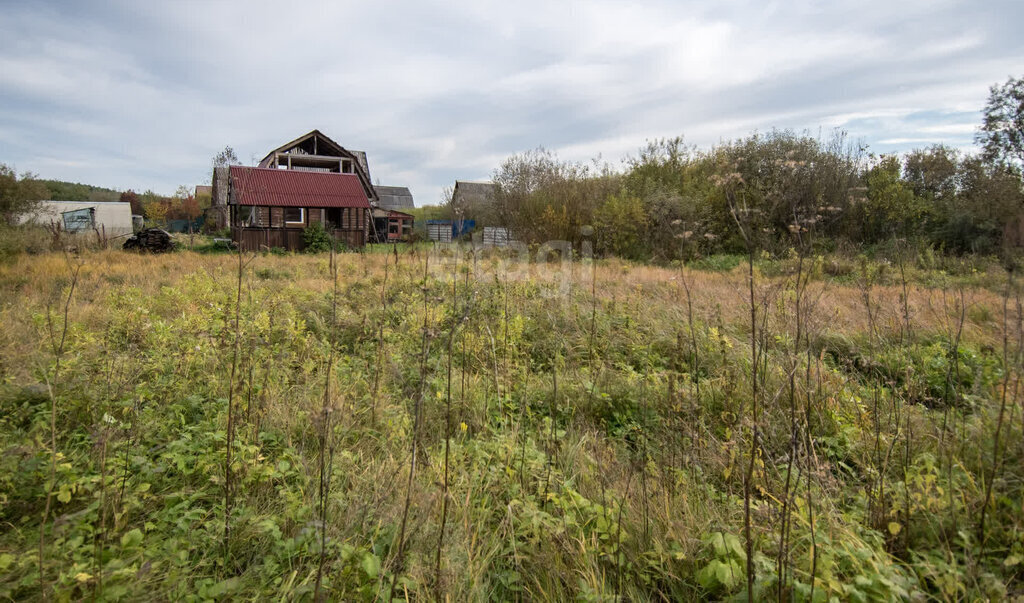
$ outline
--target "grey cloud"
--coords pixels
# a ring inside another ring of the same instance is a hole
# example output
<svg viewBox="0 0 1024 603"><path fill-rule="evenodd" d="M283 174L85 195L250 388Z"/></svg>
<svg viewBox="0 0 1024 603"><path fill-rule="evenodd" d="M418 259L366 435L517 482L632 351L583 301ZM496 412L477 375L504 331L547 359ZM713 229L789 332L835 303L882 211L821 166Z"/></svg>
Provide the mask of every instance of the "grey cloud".
<svg viewBox="0 0 1024 603"><path fill-rule="evenodd" d="M460 1L420 3L144 3L38 3L7 7L0 35L0 160L43 175L116 187L173 191L177 185L206 181L210 156L229 143L244 161L315 127L347 146L368 151L375 180L411 186L419 203L434 202L455 178L485 178L504 156L543 145L570 159L586 159L600 153L613 163L654 137L684 134L689 142L705 147L758 129L840 127L881 151L904 151L930 141L968 146L989 86L1020 70L1024 44L1015 30L1024 13L1018 2L731 2L697 5L670 2L622 3L496 3Z"/></svg>

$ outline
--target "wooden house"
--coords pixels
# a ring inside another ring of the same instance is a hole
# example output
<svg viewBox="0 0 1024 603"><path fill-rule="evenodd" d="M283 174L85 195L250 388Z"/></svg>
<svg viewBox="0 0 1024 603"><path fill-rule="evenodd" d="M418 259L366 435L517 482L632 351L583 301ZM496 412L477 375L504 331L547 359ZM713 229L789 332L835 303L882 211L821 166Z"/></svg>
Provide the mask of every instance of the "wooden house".
<svg viewBox="0 0 1024 603"><path fill-rule="evenodd" d="M368 241L371 221L371 206L363 183L357 174L349 172L309 171L253 167L231 166L228 170L227 194L232 238L244 251L278 247L290 250L304 249L304 229L315 223L319 223L338 240L351 247L361 247Z"/></svg>
<svg viewBox="0 0 1024 603"><path fill-rule="evenodd" d="M255 168L239 166L219 167L214 170L211 211L217 216L217 224L230 224L233 240L244 250L278 247L298 251L304 247L303 231L312 224L319 223L337 239L352 247L360 247L368 242L373 225L370 205L377 202L377 193L372 185L365 152L346 149L316 129L269 152Z"/></svg>
<svg viewBox="0 0 1024 603"><path fill-rule="evenodd" d="M492 209L494 203L495 185L491 182L463 181L456 180L452 193L451 204L453 208L459 210L467 217L477 219Z"/></svg>
<svg viewBox="0 0 1024 603"><path fill-rule="evenodd" d="M314 130L269 152L255 168L236 166L215 168L211 190L212 200L211 213L216 226L230 225L233 239L245 250L274 246L296 251L303 248L303 230L317 222L350 247L358 247L370 242L387 242L409 239L414 217L398 209L413 206L412 196L407 187L372 186L366 152L346 149L319 131Z"/></svg>
<svg viewBox="0 0 1024 603"><path fill-rule="evenodd" d="M388 243L396 241L405 241L411 238L414 222L414 216L401 210L415 207L411 191L407 187L376 185L374 187L378 197L373 213L373 239L380 243Z"/></svg>
<svg viewBox="0 0 1024 603"><path fill-rule="evenodd" d="M258 167L309 172L354 174L359 180L369 201L374 203L378 202L378 195L371 183L368 164L365 152L345 149L318 130L314 130L270 152L259 162Z"/></svg>
<svg viewBox="0 0 1024 603"><path fill-rule="evenodd" d="M378 197L377 207L389 210L401 211L415 206L412 194L408 187L375 185L374 188Z"/></svg>
<svg viewBox="0 0 1024 603"><path fill-rule="evenodd" d="M374 231L372 237L377 243L387 243L399 241L408 241L411 237L414 220L413 216L405 212L377 207L372 210Z"/></svg>

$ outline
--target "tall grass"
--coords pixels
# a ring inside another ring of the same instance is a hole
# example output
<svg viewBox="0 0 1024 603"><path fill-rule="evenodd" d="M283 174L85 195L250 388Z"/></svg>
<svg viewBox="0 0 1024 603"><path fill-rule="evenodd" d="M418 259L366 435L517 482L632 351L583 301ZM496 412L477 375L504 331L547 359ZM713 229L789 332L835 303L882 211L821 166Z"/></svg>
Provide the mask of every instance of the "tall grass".
<svg viewBox="0 0 1024 603"><path fill-rule="evenodd" d="M71 259L66 252L63 257L68 265L69 281L63 300L59 326L55 323L52 307L49 300L46 307L45 318L46 335L53 362L53 371L43 371L50 405L49 420L49 476L47 481L45 503L40 521L38 551L39 591L42 598L47 601L51 596L45 578L45 537L56 485L58 457L57 442L57 397L54 390L60 385L62 362L65 356L70 323L69 318L71 304L83 265ZM56 297L60 296L63 292L59 286Z"/></svg>
<svg viewBox="0 0 1024 603"><path fill-rule="evenodd" d="M261 256L251 279L233 255L131 256L111 250L86 254L69 304L68 264L61 255L26 256L0 267L1 305L0 364L0 501L0 598L34 598L41 583L54 598L217 598L485 600L928 599L1000 598L1020 589L1022 463L1018 340L1021 322L1016 279L998 292L965 283L942 303L941 278L865 260L871 286L831 279L810 255L773 275L759 271L764 256L748 254L743 272L708 272L685 266L667 269L605 259L563 274L570 286L558 290L548 274L525 278L496 259L458 257L456 268L422 255ZM51 396L31 393L58 367L51 342L67 334ZM237 423L227 468L225 416ZM229 547L217 520L224 505ZM346 413L332 413L339 395Z"/></svg>

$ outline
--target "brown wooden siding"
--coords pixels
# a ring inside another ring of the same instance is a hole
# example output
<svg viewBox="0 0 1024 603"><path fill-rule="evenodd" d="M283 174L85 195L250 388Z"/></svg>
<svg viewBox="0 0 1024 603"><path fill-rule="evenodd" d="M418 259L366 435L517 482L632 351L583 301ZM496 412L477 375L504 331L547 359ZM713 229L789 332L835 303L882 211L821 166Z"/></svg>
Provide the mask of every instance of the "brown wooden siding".
<svg viewBox="0 0 1024 603"><path fill-rule="evenodd" d="M257 207L257 219L256 226L263 227L265 228L270 226L270 207Z"/></svg>
<svg viewBox="0 0 1024 603"><path fill-rule="evenodd" d="M272 248L282 248L290 250L301 250L304 246L302 229L245 228L234 228L231 236L239 245L241 251L255 251Z"/></svg>
<svg viewBox="0 0 1024 603"><path fill-rule="evenodd" d="M239 244L243 251L255 251L272 248L282 248L298 252L304 248L303 235L304 227L297 224L284 225L284 208L260 206L254 208L255 214L252 226L241 227L236 224L232 226L232 239ZM305 208L306 225L316 222L323 223L330 229L334 228L334 237L349 247L356 248L365 245L367 241L370 212L363 208L342 208L334 217L341 223L336 226L327 223L328 214L324 208ZM232 219L237 220L237 213L232 213Z"/></svg>
<svg viewBox="0 0 1024 603"><path fill-rule="evenodd" d="M303 238L304 229L298 228L236 228L232 228L232 239L238 243L242 251L256 251L272 248L282 248L293 251L301 251L305 246ZM333 233L336 239L345 243L348 247L355 248L362 247L365 243L365 232L360 230L338 230Z"/></svg>
<svg viewBox="0 0 1024 603"><path fill-rule="evenodd" d="M353 248L362 247L365 243L365 233L357 230L343 231L334 231L335 239L344 242L348 247Z"/></svg>

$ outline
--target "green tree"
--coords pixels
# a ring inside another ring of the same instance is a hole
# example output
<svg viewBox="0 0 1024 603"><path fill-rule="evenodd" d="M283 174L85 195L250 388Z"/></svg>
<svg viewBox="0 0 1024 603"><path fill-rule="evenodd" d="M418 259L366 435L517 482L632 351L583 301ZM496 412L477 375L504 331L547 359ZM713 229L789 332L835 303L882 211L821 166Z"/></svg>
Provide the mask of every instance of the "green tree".
<svg viewBox="0 0 1024 603"><path fill-rule="evenodd" d="M68 201L97 202L118 201L120 193L116 190L85 184L68 182L56 180L39 180L47 188L46 199Z"/></svg>
<svg viewBox="0 0 1024 603"><path fill-rule="evenodd" d="M664 261L679 258L684 246L679 243L681 237L687 240L686 250L694 251L696 242L713 248L734 225L725 207L725 200L709 178L715 168L714 153L700 153L691 147L686 147L682 136L649 142L637 155L626 160L627 170L623 178L623 194L640 199L645 217L644 231L640 234L638 242L645 256L657 261Z"/></svg>
<svg viewBox="0 0 1024 603"><path fill-rule="evenodd" d="M143 210L143 214L147 220L155 224L164 224L168 216L168 212L170 209L170 200L157 194L151 190L148 190L140 196L140 200Z"/></svg>
<svg viewBox="0 0 1024 603"><path fill-rule="evenodd" d="M19 215L32 210L39 201L47 198L47 188L37 180L33 174L26 172L19 178L14 169L4 164L0 164L0 218L5 223L10 225L15 223Z"/></svg>
<svg viewBox="0 0 1024 603"><path fill-rule="evenodd" d="M638 156L627 159L628 171L625 177L626 187L634 194L644 198L662 196L668 191L677 192L685 186L687 180L685 170L694 160L695 150L685 145L683 137L678 137L648 141L647 145L639 151Z"/></svg>
<svg viewBox="0 0 1024 603"><path fill-rule="evenodd" d="M1016 78L1010 77L1004 85L992 85L987 105L983 112L983 124L976 138L977 142L983 146L983 155L986 160L1014 165L1018 170L1024 167L1024 78Z"/></svg>
<svg viewBox="0 0 1024 603"><path fill-rule="evenodd" d="M814 230L825 237L836 236L848 218L850 202L859 175L862 149L848 142L844 132L838 131L829 139L823 141L810 135L778 130L764 134L756 133L748 138L726 144L715 151L713 179L731 184L723 190L731 190L736 194L737 209L746 213L742 218L750 229L749 235L758 239L757 246L761 249L781 251L790 245L786 233ZM733 240L725 243L727 249L739 250L747 247L733 236Z"/></svg>
<svg viewBox="0 0 1024 603"><path fill-rule="evenodd" d="M959 192L960 158L957 150L940 144L924 149L916 149L907 154L904 160L904 178L915 194L929 202L935 203L948 202Z"/></svg>
<svg viewBox="0 0 1024 603"><path fill-rule="evenodd" d="M648 220L641 199L627 194L611 195L594 213L594 223L597 247L598 251L611 253L620 257L635 259L641 259L644 254L643 240L647 229Z"/></svg>
<svg viewBox="0 0 1024 603"><path fill-rule="evenodd" d="M865 199L856 207L861 227L860 237L863 242L879 242L894 236L898 237L913 236L925 213L926 206L913 190L902 178L900 160L895 156L882 156L877 163L867 172L866 179L867 188Z"/></svg>
<svg viewBox="0 0 1024 603"><path fill-rule="evenodd" d="M1018 171L1007 164L993 163L978 157L969 157L961 162L958 177L960 192L950 202L941 204L937 209L941 214L941 219L937 220L933 235L938 245L957 253L991 253L999 251L1004 244L1021 245L1021 214L1024 207L1024 189Z"/></svg>
<svg viewBox="0 0 1024 603"><path fill-rule="evenodd" d="M584 164L559 160L554 154L542 148L509 157L494 174L494 212L498 223L509 228L516 239L531 243L540 243L551 240L565 240L577 244L582 241L582 227L593 225L593 212L600 202L618 190L618 177L606 166L591 167Z"/></svg>

